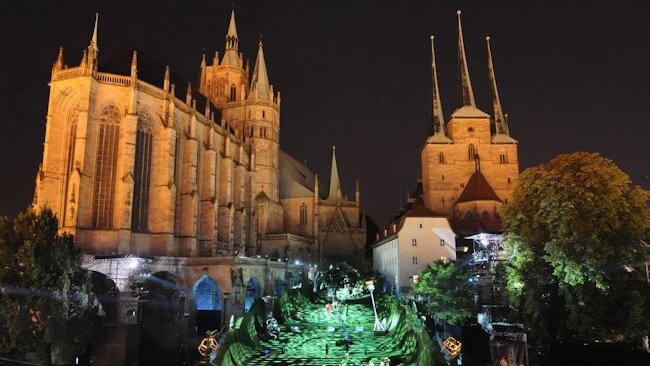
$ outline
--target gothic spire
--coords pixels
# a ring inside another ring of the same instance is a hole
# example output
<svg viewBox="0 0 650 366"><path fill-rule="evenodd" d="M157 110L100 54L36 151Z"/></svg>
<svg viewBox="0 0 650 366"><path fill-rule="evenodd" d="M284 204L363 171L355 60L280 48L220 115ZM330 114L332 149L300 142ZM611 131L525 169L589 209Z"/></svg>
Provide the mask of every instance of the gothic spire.
<svg viewBox="0 0 650 366"><path fill-rule="evenodd" d="M457 107L458 108L465 106L476 107L474 96L469 73L463 38L463 35L461 19L461 11L457 10L458 28L458 69L459 81Z"/></svg>
<svg viewBox="0 0 650 366"><path fill-rule="evenodd" d="M96 13L95 22L93 33L88 47L88 56L87 61L91 68L95 67L97 63L97 58L99 50L98 47L98 42L97 38L98 30L98 13Z"/></svg>
<svg viewBox="0 0 650 366"><path fill-rule="evenodd" d="M226 65L241 66L240 63L238 49L238 43L239 41L236 28L235 16L234 9L231 13L230 22L227 34L225 39L226 43L224 57L221 64Z"/></svg>
<svg viewBox="0 0 650 366"><path fill-rule="evenodd" d="M270 89L267 70L264 57L262 40L260 40L258 47L258 52L256 61L254 69L251 80L249 95L249 99L270 99L269 89Z"/></svg>
<svg viewBox="0 0 650 366"><path fill-rule="evenodd" d="M431 43L432 61L431 65L432 69L432 108L433 130L433 135L427 139L427 143L453 143L446 135L445 123L440 97L437 73L434 42L434 35L430 36Z"/></svg>
<svg viewBox="0 0 650 366"><path fill-rule="evenodd" d="M492 57L490 41L490 37L488 35L486 38L488 54L488 66L489 76L492 94L493 117L496 129L496 134L509 135L505 122L504 114L502 109L496 81Z"/></svg>
<svg viewBox="0 0 650 366"><path fill-rule="evenodd" d="M338 170L337 166L335 150L335 145L332 148L332 158L330 179L329 192L328 196L328 200L337 199L341 197L341 190Z"/></svg>

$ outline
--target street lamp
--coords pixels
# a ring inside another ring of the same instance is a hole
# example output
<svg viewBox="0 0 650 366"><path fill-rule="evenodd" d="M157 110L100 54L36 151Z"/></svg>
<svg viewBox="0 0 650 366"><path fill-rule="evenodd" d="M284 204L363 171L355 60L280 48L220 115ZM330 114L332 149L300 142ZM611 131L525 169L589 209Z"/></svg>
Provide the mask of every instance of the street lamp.
<svg viewBox="0 0 650 366"><path fill-rule="evenodd" d="M222 330L226 325L226 323L225 322L227 318L227 310L228 298L230 294L229 292L224 292L223 295L223 300L224 298L223 305L222 322Z"/></svg>
<svg viewBox="0 0 650 366"><path fill-rule="evenodd" d="M376 307L373 293L375 288L373 280L369 280L365 282L366 286L369 291L371 295L372 302L375 320L374 327L374 331L384 331L386 330L383 324L379 321L376 309Z"/></svg>

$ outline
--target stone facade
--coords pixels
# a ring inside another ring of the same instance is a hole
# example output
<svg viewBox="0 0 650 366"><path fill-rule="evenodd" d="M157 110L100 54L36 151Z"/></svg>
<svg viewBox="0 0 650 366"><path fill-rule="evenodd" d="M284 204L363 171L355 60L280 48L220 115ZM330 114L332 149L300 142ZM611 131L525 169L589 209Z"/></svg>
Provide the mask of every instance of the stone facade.
<svg viewBox="0 0 650 366"><path fill-rule="evenodd" d="M62 48L52 70L43 160L37 176L34 203L36 207L50 206L61 219L61 230L74 234L78 245L87 253L106 255L141 254L151 256L179 256L184 257L240 254L324 263L332 259L352 260L359 257L365 243L365 223L362 219L359 200L349 201L341 194L337 197L320 197L313 173L280 150L280 93L270 84L261 41L252 73L238 49L239 43L233 12L230 19L224 54L216 53L210 66L203 56L198 85L186 83L145 55L132 51L98 68L97 24L90 44L78 66L67 67ZM336 258L325 256L326 252L347 253ZM339 186L336 166L331 185ZM303 182L308 175L312 181Z"/></svg>

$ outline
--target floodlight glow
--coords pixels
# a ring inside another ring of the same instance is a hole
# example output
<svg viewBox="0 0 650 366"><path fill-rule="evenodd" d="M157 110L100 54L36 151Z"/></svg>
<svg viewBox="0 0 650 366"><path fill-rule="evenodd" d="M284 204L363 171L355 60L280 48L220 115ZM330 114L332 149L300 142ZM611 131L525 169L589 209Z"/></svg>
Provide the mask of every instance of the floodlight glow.
<svg viewBox="0 0 650 366"><path fill-rule="evenodd" d="M131 258L129 261L129 268L131 269L135 269L137 268L139 264L139 260L136 258Z"/></svg>

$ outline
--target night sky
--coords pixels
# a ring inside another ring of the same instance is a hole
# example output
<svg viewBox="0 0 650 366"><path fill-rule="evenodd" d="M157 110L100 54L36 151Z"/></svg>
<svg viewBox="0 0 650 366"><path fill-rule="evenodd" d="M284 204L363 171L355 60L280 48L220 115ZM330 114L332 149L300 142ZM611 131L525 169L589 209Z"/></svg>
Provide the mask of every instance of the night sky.
<svg viewBox="0 0 650 366"><path fill-rule="evenodd" d="M236 5L240 50L253 61L258 40L262 34L271 83L282 92L281 147L300 161L305 161L327 184L332 148L335 144L343 185L353 197L355 178L360 180L363 208L380 224L385 223L408 188L413 189L420 170L420 150L430 129L431 87L429 34L435 34L439 77L445 118L453 111L456 98L456 9L462 8L465 41L478 108L491 114L484 36L491 35L496 74L504 110L508 113L511 135L519 141L520 169L545 162L558 154L580 150L595 151L615 161L637 184L650 189L650 113L650 3L643 1L526 2L522 1L360 1L277 1L240 1ZM202 52L210 61L216 49L222 53L232 1L106 1L0 1L0 124L0 214L14 215L31 203L35 177L42 155L51 68L59 46L64 46L66 64L77 65L91 35L95 12L100 12L99 49L100 66L127 48L137 47L188 80L197 79Z"/></svg>

